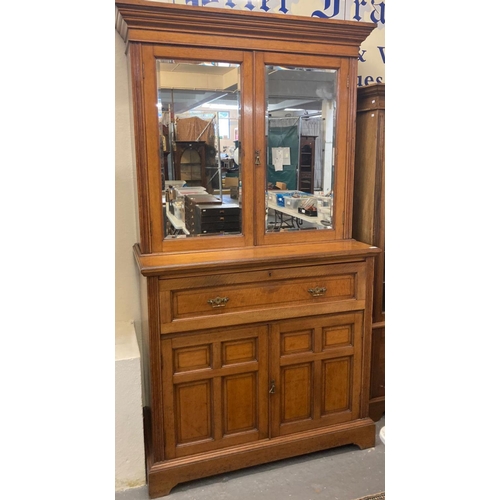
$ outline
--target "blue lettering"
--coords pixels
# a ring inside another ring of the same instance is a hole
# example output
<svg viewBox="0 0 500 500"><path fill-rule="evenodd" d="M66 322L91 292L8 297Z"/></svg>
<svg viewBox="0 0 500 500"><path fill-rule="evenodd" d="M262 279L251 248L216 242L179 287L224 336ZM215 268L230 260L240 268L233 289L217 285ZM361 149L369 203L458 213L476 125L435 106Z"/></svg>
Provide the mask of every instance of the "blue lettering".
<svg viewBox="0 0 500 500"><path fill-rule="evenodd" d="M332 18L338 15L340 11L340 0L334 0L334 2L333 11L331 16L329 16L324 12L319 10L315 11L311 14L311 17L328 18ZM325 0L325 6L323 10L326 11L331 5L331 0Z"/></svg>
<svg viewBox="0 0 500 500"><path fill-rule="evenodd" d="M364 59L363 55L367 52L366 50L362 50L360 54L359 52L358 58L359 62L366 62L366 59Z"/></svg>
<svg viewBox="0 0 500 500"><path fill-rule="evenodd" d="M262 10L266 12L270 10L270 9L267 5L267 4L269 0L262 0L262 4L261 5L260 10Z"/></svg>
<svg viewBox="0 0 500 500"><path fill-rule="evenodd" d="M362 17L360 15L360 8L361 6L365 6L367 2L364 0L354 0L355 10L355 14L353 15L353 19L357 21L361 21Z"/></svg>
<svg viewBox="0 0 500 500"><path fill-rule="evenodd" d="M255 7L252 3L251 1L248 1L246 5L245 4L245 8L246 8L252 11Z"/></svg>
<svg viewBox="0 0 500 500"><path fill-rule="evenodd" d="M376 23L385 24L385 2L375 3L375 0L369 0L372 6L372 10L370 14L370 18L372 22ZM354 0L355 10L353 17L354 20L358 21L362 20L361 12L362 8L368 4L367 0ZM381 9L377 9L378 6Z"/></svg>
<svg viewBox="0 0 500 500"><path fill-rule="evenodd" d="M191 2L191 5L195 6L199 6L198 0L186 0L186 5L189 5Z"/></svg>
<svg viewBox="0 0 500 500"><path fill-rule="evenodd" d="M204 6L210 3L219 3L219 0L202 0L202 5Z"/></svg>
<svg viewBox="0 0 500 500"><path fill-rule="evenodd" d="M230 0L228 0L225 5L231 8L233 8L237 5L234 3Z"/></svg>
<svg viewBox="0 0 500 500"><path fill-rule="evenodd" d="M382 83L383 81L383 77L379 76L374 79L374 77L372 76L366 76L363 81L363 78L361 75L357 75L357 86L360 87L371 84L375 81L377 83Z"/></svg>
<svg viewBox="0 0 500 500"><path fill-rule="evenodd" d="M372 4L374 7L370 17L373 23L380 23L385 25L385 2L381 2L377 4L372 0ZM380 7L380 11L379 13L375 7L375 6L379 6ZM379 15L378 20L376 14L378 13Z"/></svg>
<svg viewBox="0 0 500 500"><path fill-rule="evenodd" d="M385 45L384 47L378 46L377 47L379 50L383 63L385 64Z"/></svg>
<svg viewBox="0 0 500 500"><path fill-rule="evenodd" d="M285 14L287 13L289 9L286 8L286 0L281 0L281 6L279 10L280 11Z"/></svg>

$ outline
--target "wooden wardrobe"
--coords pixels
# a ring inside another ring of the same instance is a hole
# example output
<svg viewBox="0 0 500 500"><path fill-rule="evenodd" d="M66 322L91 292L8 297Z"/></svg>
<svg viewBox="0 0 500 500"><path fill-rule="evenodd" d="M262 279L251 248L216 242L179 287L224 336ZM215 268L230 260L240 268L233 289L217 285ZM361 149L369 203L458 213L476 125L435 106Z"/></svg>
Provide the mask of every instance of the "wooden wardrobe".
<svg viewBox="0 0 500 500"><path fill-rule="evenodd" d="M385 83L380 83L358 88L355 170L354 204L353 213L353 237L382 249L382 253L375 257L375 267L373 305L372 348L370 387L370 417L377 422L385 412L385 274L384 270L385 258Z"/></svg>
<svg viewBox="0 0 500 500"><path fill-rule="evenodd" d="M140 239L133 250L142 277L143 329L141 350L144 386L147 474L150 497L166 496L177 483L347 444L367 448L375 445L375 424L369 416L370 372L374 263L380 249L352 238L357 61L360 44L374 28L375 24L177 5L143 0L116 0L116 28L127 43L133 97ZM159 87L186 111L188 98L200 103L231 98L238 110L241 228L237 233L164 235L158 117ZM305 83L307 101L328 113L324 118L335 130L335 159L329 158L322 177L333 189L328 227L311 218L299 228L276 231L269 229L267 200L266 131L269 106L286 108L288 74ZM322 95L335 96L336 106L318 100L315 88L326 88ZM213 82L203 91L202 81Z"/></svg>

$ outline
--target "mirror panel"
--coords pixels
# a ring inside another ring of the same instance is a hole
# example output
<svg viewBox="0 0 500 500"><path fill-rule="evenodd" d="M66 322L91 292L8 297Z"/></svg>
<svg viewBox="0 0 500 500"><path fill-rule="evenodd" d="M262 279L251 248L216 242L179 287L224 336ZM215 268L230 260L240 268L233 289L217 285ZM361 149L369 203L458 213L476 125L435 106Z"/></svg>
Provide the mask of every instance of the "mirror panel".
<svg viewBox="0 0 500 500"><path fill-rule="evenodd" d="M164 239L172 239L231 234L241 234L241 191L238 130L240 130L240 65L218 62L197 62L177 60L157 60L159 147L162 189Z"/></svg>
<svg viewBox="0 0 500 500"><path fill-rule="evenodd" d="M333 208L337 78L337 71L333 69L320 69L266 65L266 149L267 157L266 188L266 232L275 232L305 230L321 230L333 228Z"/></svg>

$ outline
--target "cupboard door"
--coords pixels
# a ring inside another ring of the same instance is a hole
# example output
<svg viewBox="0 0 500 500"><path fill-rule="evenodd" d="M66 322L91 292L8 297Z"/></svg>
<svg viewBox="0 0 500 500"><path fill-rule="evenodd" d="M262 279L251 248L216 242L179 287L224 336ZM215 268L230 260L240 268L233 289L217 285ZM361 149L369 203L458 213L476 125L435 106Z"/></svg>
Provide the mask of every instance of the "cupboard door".
<svg viewBox="0 0 500 500"><path fill-rule="evenodd" d="M257 53L255 55L255 152L264 152L255 163L255 240L257 245L310 243L350 238L349 214L345 207L348 200L353 161L348 143L348 132L354 125L354 109L344 95L352 80L349 61L343 58L279 53ZM304 190L304 201L310 208L305 212L300 212L298 205L289 210L284 204L284 197L292 196L301 185ZM314 138L314 149L301 151L300 139L301 135ZM304 176L300 177L300 164L307 161L311 163L306 189ZM285 193L278 193L283 199L274 200L277 188ZM313 158L316 145L321 154ZM282 224L284 216L291 224ZM291 117L290 110L299 114ZM319 206L324 217L319 217Z"/></svg>
<svg viewBox="0 0 500 500"><path fill-rule="evenodd" d="M186 335L162 340L162 373L164 408L164 426L166 438L165 458L175 458L255 441L268 437L268 382L267 327L256 327L228 329L191 335Z"/></svg>
<svg viewBox="0 0 500 500"><path fill-rule="evenodd" d="M359 417L360 409L359 395L361 386L361 351L363 312L294 320L277 323L272 326L271 381L273 395L271 399L272 423L272 436L284 435L353 420Z"/></svg>

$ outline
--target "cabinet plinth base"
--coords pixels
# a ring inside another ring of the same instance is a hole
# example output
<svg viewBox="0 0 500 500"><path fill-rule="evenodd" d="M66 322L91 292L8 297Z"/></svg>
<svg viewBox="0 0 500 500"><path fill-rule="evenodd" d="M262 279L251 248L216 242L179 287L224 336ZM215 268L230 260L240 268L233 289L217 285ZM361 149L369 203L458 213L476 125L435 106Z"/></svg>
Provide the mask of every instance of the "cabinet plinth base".
<svg viewBox="0 0 500 500"><path fill-rule="evenodd" d="M183 458L155 463L148 472L149 496L155 498L168 495L173 487L180 483L270 462L345 445L353 444L362 449L375 446L375 424L371 419L367 418L351 423L263 441Z"/></svg>

